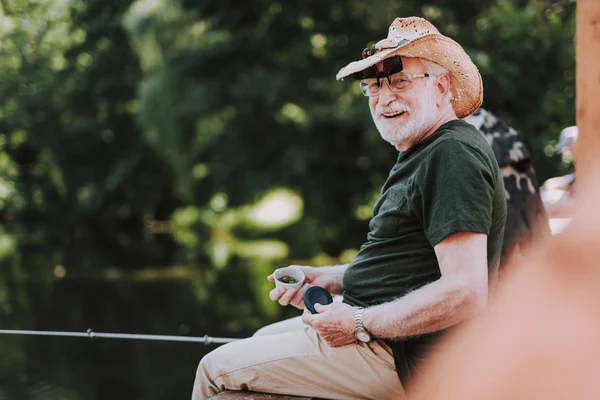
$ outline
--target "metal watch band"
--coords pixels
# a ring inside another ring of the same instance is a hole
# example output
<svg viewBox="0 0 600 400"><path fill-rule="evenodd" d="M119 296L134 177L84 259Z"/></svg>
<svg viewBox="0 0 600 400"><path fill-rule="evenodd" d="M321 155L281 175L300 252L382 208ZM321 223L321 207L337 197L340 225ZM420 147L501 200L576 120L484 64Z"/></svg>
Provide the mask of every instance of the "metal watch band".
<svg viewBox="0 0 600 400"><path fill-rule="evenodd" d="M365 331L364 325L363 322L363 316L364 308L361 307L356 311L355 316L355 332L358 331Z"/></svg>
<svg viewBox="0 0 600 400"><path fill-rule="evenodd" d="M365 329L363 319L364 308L359 308L355 314L355 335L356 339L360 342L366 343L371 341L371 336L369 332Z"/></svg>

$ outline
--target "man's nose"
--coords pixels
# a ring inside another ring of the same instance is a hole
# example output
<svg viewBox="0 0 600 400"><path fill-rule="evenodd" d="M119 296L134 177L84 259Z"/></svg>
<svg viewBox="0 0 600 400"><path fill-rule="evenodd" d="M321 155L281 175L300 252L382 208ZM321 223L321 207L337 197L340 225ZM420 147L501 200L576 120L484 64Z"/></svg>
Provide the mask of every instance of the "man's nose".
<svg viewBox="0 0 600 400"><path fill-rule="evenodd" d="M382 79L381 81L381 85L379 95L379 103L384 106L386 106L396 99L396 95L391 90L388 83L387 79Z"/></svg>

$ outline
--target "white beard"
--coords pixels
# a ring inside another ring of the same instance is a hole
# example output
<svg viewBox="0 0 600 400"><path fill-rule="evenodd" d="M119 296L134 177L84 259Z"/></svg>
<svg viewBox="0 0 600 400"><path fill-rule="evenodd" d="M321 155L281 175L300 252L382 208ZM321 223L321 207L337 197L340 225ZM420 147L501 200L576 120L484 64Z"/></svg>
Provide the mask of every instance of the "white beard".
<svg viewBox="0 0 600 400"><path fill-rule="evenodd" d="M424 107L419 107L418 111L409 109L406 105L398 104L395 102L386 108L386 112L403 111L408 111L408 117L406 114L401 117L403 121L386 120L382 118L374 118L375 124L382 138L386 141L395 146L399 144L411 143L420 139L435 123L435 117L434 113Z"/></svg>

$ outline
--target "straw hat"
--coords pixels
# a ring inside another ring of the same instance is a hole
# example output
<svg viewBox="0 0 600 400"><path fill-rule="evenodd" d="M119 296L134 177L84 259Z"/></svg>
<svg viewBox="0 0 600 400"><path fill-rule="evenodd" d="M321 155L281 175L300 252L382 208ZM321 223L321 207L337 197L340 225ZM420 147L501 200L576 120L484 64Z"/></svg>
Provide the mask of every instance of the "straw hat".
<svg viewBox="0 0 600 400"><path fill-rule="evenodd" d="M432 61L444 67L451 73L451 86L453 97L451 101L455 112L459 118L463 118L473 113L483 102L483 88L481 76L477 68L462 47L453 40L443 35L429 22L423 18L413 17L407 18L396 18L390 26L387 38L380 41L370 48L363 51L363 59L349 64L339 71L336 78L340 80L366 69L391 56L416 57Z"/></svg>

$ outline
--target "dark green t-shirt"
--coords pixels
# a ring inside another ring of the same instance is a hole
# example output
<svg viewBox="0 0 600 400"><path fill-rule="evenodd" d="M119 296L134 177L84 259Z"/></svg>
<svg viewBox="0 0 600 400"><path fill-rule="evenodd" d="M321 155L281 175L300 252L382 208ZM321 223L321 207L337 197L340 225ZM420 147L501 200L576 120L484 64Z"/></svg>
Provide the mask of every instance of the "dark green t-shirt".
<svg viewBox="0 0 600 400"><path fill-rule="evenodd" d="M491 147L475 128L461 120L453 120L443 125L435 132L399 155L398 159L382 189L380 197L375 205L366 242L346 271L343 278L344 302L352 305L365 307L391 301L442 277L434 250L434 246L451 234L458 232L474 232L487 234L488 269L491 283L495 278L500 258L506 214L506 201L503 184L498 165ZM412 339L391 342L398 374L402 380L408 377L415 363L430 342L438 335L431 334Z"/></svg>

